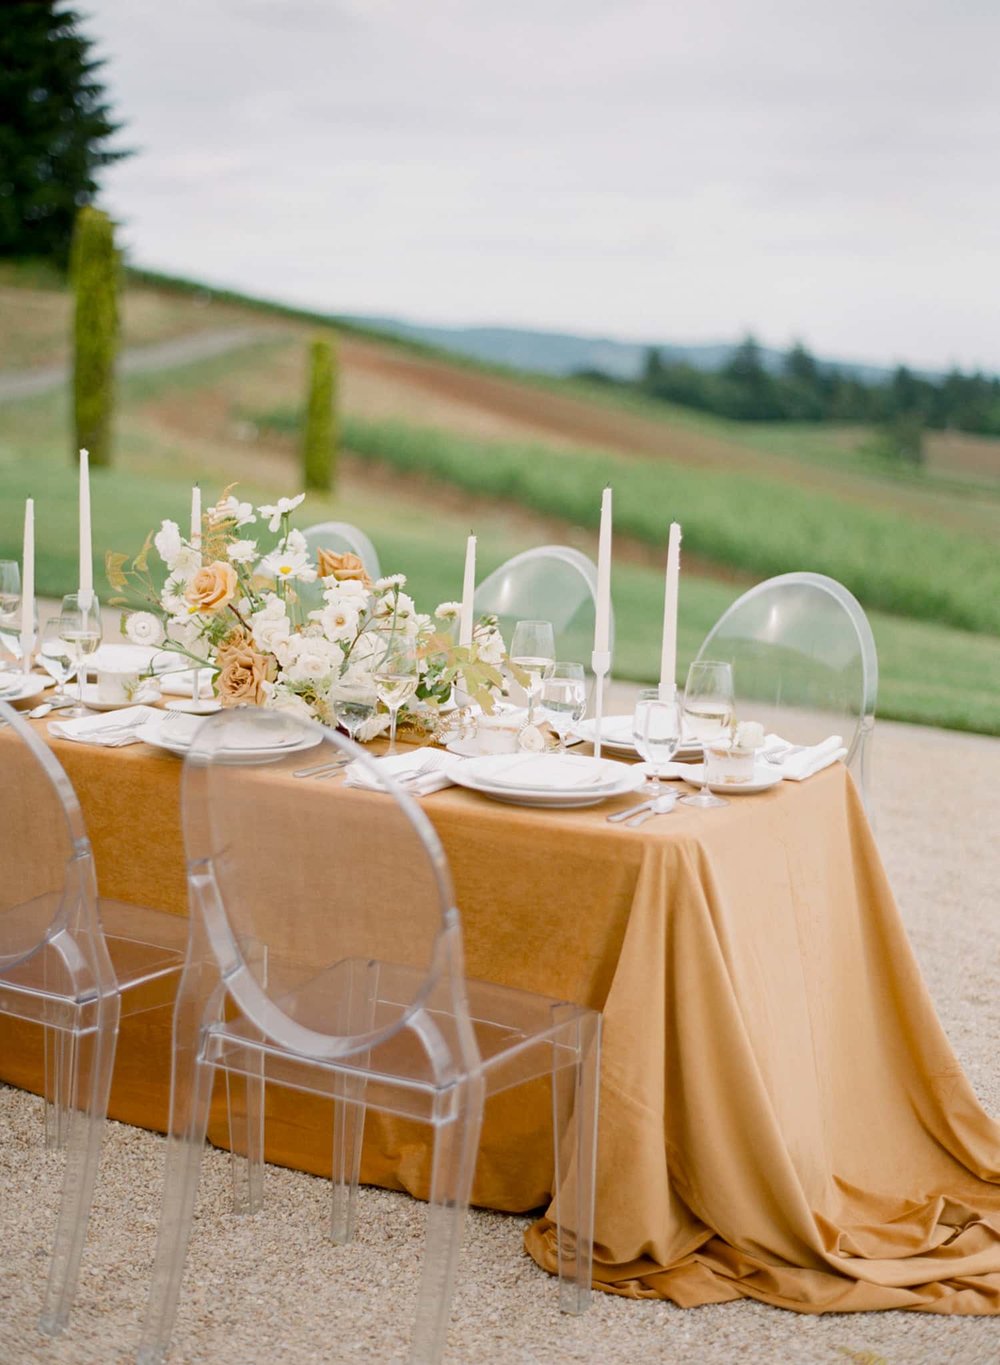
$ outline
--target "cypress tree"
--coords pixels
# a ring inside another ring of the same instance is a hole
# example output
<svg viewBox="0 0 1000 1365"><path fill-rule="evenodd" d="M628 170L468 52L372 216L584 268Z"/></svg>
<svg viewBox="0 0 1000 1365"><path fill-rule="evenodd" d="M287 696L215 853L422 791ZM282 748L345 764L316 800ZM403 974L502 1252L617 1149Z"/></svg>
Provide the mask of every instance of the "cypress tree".
<svg viewBox="0 0 1000 1365"><path fill-rule="evenodd" d="M66 267L77 208L92 202L97 189L96 172L129 153L105 146L121 125L113 121L97 74L103 64L91 57L91 42L79 32L79 18L72 10L60 8L60 0L8 0L0 6L0 256L49 258Z"/></svg>
<svg viewBox="0 0 1000 1365"><path fill-rule="evenodd" d="M337 445L336 398L336 366L333 345L329 339L321 337L311 341L309 352L309 380L302 450L305 488L327 491L334 486Z"/></svg>
<svg viewBox="0 0 1000 1365"><path fill-rule="evenodd" d="M114 396L114 370L118 336L118 309L117 305L118 261L111 220L103 212L86 206L78 214L72 242L71 274L75 297L74 338L74 452L86 446L92 465L108 465L111 461L111 424Z"/></svg>

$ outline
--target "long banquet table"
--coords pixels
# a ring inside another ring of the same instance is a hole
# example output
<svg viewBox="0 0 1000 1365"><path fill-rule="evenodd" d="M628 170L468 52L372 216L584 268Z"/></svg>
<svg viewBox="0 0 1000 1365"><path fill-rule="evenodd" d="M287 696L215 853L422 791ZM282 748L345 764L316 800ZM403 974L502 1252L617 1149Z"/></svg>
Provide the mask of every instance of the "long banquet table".
<svg viewBox="0 0 1000 1365"><path fill-rule="evenodd" d="M586 1004L604 1012L594 1280L608 1290L635 1297L667 1297L685 1307L746 1297L809 1312L899 1308L958 1313L1000 1313L1000 1127L981 1110L935 1015L905 934L853 780L839 763L812 778L706 812L683 807L634 831L605 822L613 804L565 812L509 807L452 787L422 801L449 858L464 926L468 974ZM177 759L143 745L108 750L49 739L80 795L104 897L186 914ZM553 1189L548 1097L541 1087L502 1094L488 1104L472 1202L501 1210L524 1211L547 1206ZM165 1129L171 1032L168 1012L160 1009L123 1021L110 1113L124 1122ZM328 1175L330 1116L321 1100L272 1087L267 1092L266 1156L272 1161ZM428 1151L421 1128L372 1115L366 1127L362 1180L426 1195ZM29 1028L1 1021L0 1076L14 1084L41 1089L41 1046ZM308 783L308 800L327 803L332 830L340 802L383 799L347 789L339 782ZM553 1270L552 1227L543 1216L527 1231L526 1247L541 1265ZM213 1108L209 1137L226 1146L226 1109L221 1095Z"/></svg>

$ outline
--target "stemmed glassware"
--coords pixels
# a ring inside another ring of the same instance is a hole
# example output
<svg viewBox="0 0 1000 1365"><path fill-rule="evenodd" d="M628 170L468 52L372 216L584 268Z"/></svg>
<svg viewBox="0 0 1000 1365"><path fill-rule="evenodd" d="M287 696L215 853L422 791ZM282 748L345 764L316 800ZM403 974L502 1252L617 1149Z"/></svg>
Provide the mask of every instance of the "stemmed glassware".
<svg viewBox="0 0 1000 1365"><path fill-rule="evenodd" d="M45 621L40 639L38 661L56 684L56 690L51 699L52 707L59 707L73 704L67 694L65 685L74 670L74 651L63 636L63 616L49 618Z"/></svg>
<svg viewBox="0 0 1000 1365"><path fill-rule="evenodd" d="M658 687L641 690L636 701L633 717L632 736L636 748L650 770L649 790L654 798L659 796L661 791L661 770L672 760L680 745L682 730L681 706L675 699L661 700Z"/></svg>
<svg viewBox="0 0 1000 1365"><path fill-rule="evenodd" d="M382 653L376 667L374 676L378 698L390 711L390 753L394 753L398 711L415 693L419 680L417 647L414 638L397 629L381 633L380 645Z"/></svg>
<svg viewBox="0 0 1000 1365"><path fill-rule="evenodd" d="M353 741L357 741L357 735L362 725L375 714L378 698L375 685L361 681L355 683L342 683L337 686L333 698L333 708L337 721L344 727Z"/></svg>
<svg viewBox="0 0 1000 1365"><path fill-rule="evenodd" d="M566 734L585 716L587 697L583 665L573 662L553 662L545 671L542 679L539 698L540 708L558 737L558 753L566 753Z"/></svg>
<svg viewBox="0 0 1000 1365"><path fill-rule="evenodd" d="M731 724L734 710L733 678L731 665L726 662L699 660L691 664L688 672L683 703L685 737L705 745L719 739ZM708 786L708 766L707 755L703 754L703 783L701 791L681 798L684 804L701 808L728 806L728 801L713 794Z"/></svg>
<svg viewBox="0 0 1000 1365"><path fill-rule="evenodd" d="M544 673L547 667L555 663L555 651L554 630L551 622L540 620L525 620L516 622L509 652L510 662L522 668L529 676L528 699L528 723L533 722L534 702Z"/></svg>
<svg viewBox="0 0 1000 1365"><path fill-rule="evenodd" d="M16 560L0 560L0 639L6 652L16 659L19 653L19 627L18 610L21 599L20 567Z"/></svg>
<svg viewBox="0 0 1000 1365"><path fill-rule="evenodd" d="M77 672L77 704L67 712L67 716L84 716L89 714L83 702L84 660L96 651L101 641L102 632L100 608L97 598L92 595L88 606L82 605L78 594L70 594L63 598L60 617L61 637L70 648Z"/></svg>

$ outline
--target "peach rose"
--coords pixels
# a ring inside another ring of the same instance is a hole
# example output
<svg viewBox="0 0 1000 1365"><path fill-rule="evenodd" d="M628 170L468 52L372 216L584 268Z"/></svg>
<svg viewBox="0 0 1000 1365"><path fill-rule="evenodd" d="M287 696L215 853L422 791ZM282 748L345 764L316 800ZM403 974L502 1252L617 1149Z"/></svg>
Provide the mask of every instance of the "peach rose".
<svg viewBox="0 0 1000 1365"><path fill-rule="evenodd" d="M275 667L273 658L256 651L248 639L237 635L222 645L217 652L216 660L219 670L216 682L217 694L224 707L245 703L260 705L264 703L266 696L263 685L265 681L271 680Z"/></svg>
<svg viewBox="0 0 1000 1365"><path fill-rule="evenodd" d="M196 571L185 589L185 598L194 612L207 614L220 612L230 603L236 594L238 583L237 575L232 565L216 561Z"/></svg>
<svg viewBox="0 0 1000 1365"><path fill-rule="evenodd" d="M317 559L317 570L320 578L333 577L340 581L359 581L367 590L373 586L360 557L350 552L338 553L324 549L319 549Z"/></svg>

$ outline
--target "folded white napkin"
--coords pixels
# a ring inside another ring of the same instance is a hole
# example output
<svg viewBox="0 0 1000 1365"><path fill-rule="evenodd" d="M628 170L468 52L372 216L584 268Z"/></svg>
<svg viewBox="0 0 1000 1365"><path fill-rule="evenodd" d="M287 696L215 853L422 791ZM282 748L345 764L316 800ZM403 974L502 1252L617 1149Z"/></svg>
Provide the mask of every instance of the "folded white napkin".
<svg viewBox="0 0 1000 1365"><path fill-rule="evenodd" d="M612 785L617 775L614 769L594 766L592 762L575 757L564 757L553 754L525 755L513 757L509 763L481 775L483 781L493 785L521 789L547 790L560 791L603 787Z"/></svg>
<svg viewBox="0 0 1000 1365"><path fill-rule="evenodd" d="M802 781L844 757L847 752L840 735L832 735L817 745L803 747L797 752L789 753L780 763L768 762L785 780ZM776 757L790 742L774 734L768 734L765 739L761 754L774 753Z"/></svg>
<svg viewBox="0 0 1000 1365"><path fill-rule="evenodd" d="M420 796L430 794L453 784L447 772L458 759L445 751L425 746L407 751L374 759L371 764L376 770L400 781L401 786L408 794ZM358 764L351 764L346 771L345 784L371 791L386 790L379 780ZM418 769L422 771L411 780L406 780L406 775Z"/></svg>
<svg viewBox="0 0 1000 1365"><path fill-rule="evenodd" d="M49 722L49 732L60 738L103 747L120 747L142 741L138 731L141 726L162 713L149 706L140 705L120 709L111 713L66 720Z"/></svg>

